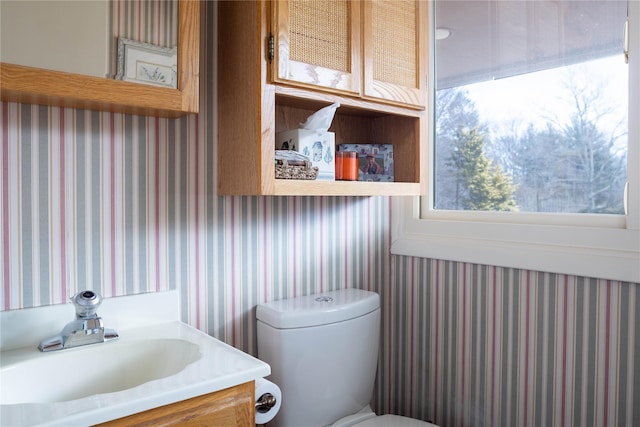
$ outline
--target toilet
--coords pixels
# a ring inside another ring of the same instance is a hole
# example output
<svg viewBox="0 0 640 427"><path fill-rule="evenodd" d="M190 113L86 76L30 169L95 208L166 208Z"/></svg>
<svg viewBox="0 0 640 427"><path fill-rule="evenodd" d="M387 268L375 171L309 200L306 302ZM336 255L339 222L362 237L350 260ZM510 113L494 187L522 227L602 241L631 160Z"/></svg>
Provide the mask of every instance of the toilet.
<svg viewBox="0 0 640 427"><path fill-rule="evenodd" d="M318 294L281 300L258 305L256 313L257 323L258 357L270 365L272 373L268 379L277 384L282 391L282 404L279 412L267 426L282 427L345 427L349 426L368 427L426 427L435 425L405 417L390 415L377 416L369 406L373 390L377 364L380 329L380 299L377 293L355 289L344 289Z"/></svg>

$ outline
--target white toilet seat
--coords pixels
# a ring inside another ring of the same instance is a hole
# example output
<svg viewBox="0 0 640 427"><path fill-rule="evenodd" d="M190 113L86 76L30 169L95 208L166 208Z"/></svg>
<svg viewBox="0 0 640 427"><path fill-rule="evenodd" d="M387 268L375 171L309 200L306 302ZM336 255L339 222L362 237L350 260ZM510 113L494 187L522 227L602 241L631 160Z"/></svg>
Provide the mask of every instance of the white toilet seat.
<svg viewBox="0 0 640 427"><path fill-rule="evenodd" d="M369 405L357 413L343 418L334 423L329 427L437 427L436 425L416 419L394 415L388 415L376 416Z"/></svg>
<svg viewBox="0 0 640 427"><path fill-rule="evenodd" d="M433 424L429 423L423 421L401 416L391 415L383 415L370 418L360 423L354 425L354 427L430 427L437 427Z"/></svg>

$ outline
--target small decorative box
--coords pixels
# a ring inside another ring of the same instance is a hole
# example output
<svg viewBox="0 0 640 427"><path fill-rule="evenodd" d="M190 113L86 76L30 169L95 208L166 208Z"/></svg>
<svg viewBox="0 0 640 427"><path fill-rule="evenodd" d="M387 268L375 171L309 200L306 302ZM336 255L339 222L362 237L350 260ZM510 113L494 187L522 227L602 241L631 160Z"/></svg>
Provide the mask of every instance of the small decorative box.
<svg viewBox="0 0 640 427"><path fill-rule="evenodd" d="M311 180L316 180L318 173L318 167L313 167L310 159L294 151L288 150L275 150L275 175L276 179L288 179Z"/></svg>

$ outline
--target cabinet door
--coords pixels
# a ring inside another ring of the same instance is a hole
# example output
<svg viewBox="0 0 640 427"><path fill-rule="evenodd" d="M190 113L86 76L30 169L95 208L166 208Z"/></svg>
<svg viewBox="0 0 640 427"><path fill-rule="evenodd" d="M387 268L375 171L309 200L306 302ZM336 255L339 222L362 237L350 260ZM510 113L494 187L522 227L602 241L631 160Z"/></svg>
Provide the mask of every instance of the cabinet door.
<svg viewBox="0 0 640 427"><path fill-rule="evenodd" d="M281 0L273 2L275 9L274 15L275 57L272 79L277 82L306 86L320 87L350 94L361 95L361 30L360 25L361 3L357 1L337 0Z"/></svg>
<svg viewBox="0 0 640 427"><path fill-rule="evenodd" d="M382 99L396 103L424 108L426 104L427 62L427 2L418 0L373 0L363 2L364 53L364 97Z"/></svg>
<svg viewBox="0 0 640 427"><path fill-rule="evenodd" d="M215 426L220 427L255 427L255 410L254 381L226 389L167 405L97 425L96 427L126 427L159 426L201 427Z"/></svg>

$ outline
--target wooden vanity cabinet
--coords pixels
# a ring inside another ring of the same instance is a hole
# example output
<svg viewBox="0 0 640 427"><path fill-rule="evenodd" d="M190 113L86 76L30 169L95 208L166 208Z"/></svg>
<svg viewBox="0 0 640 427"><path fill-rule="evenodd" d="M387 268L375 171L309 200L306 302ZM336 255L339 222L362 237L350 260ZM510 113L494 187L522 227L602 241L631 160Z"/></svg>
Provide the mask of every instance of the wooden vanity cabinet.
<svg viewBox="0 0 640 427"><path fill-rule="evenodd" d="M420 164L426 150L427 132L427 117L424 102L426 95L425 85L416 84L415 90L420 96L411 97L374 77L368 77L369 62L361 59L372 48L365 42L356 42L373 29L360 29L364 18L372 13L378 2L337 2L351 18L350 25L358 27L349 31L351 39L348 46L358 43L357 49L349 49L351 67L346 73L327 65L326 77L314 66L306 66L303 61L292 62L291 58L283 63L281 53L286 51L286 38L271 39L272 34L290 34L287 24L293 1L220 1L218 5L218 89L217 93L218 129L218 177L218 195L417 195L424 193L426 169ZM340 104L329 131L334 132L336 144L393 144L395 182L321 181L275 179L275 136L277 132L298 128L312 112L336 102ZM419 14L427 14L422 1L410 2ZM321 0L312 2L300 1L308 6L330 2ZM275 74L285 69L294 70L280 78ZM271 57L272 47L280 52L278 58ZM416 56L426 57L426 50ZM415 21L426 21L426 16Z"/></svg>
<svg viewBox="0 0 640 427"><path fill-rule="evenodd" d="M97 425L103 427L174 426L195 427L215 426L220 427L255 427L254 381L219 391L150 410Z"/></svg>

